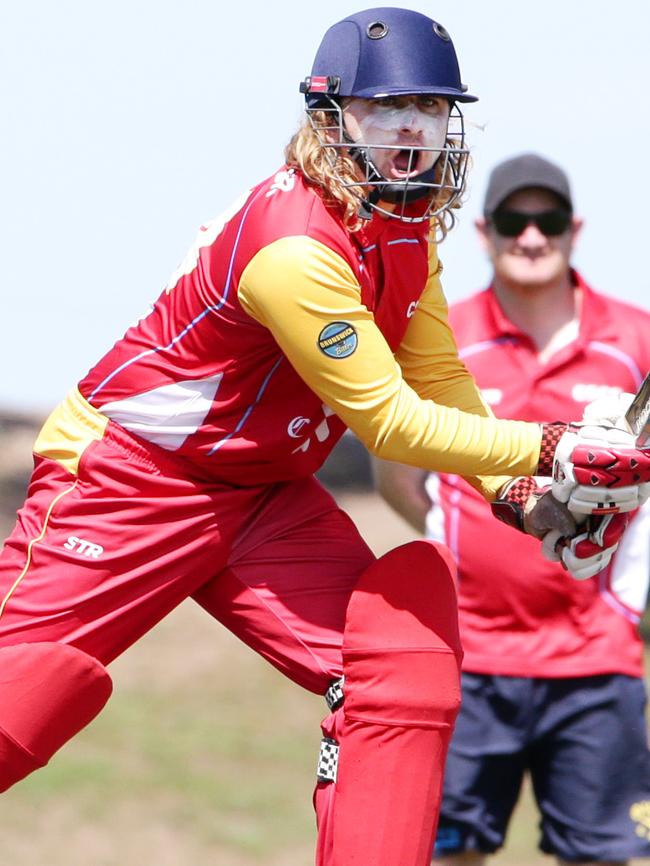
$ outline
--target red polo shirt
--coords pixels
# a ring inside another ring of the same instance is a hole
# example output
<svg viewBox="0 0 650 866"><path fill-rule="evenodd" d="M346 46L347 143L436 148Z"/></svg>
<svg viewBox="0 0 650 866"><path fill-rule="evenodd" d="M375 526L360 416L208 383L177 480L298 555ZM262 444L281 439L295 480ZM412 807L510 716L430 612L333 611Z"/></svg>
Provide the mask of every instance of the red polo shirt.
<svg viewBox="0 0 650 866"><path fill-rule="evenodd" d="M642 676L642 647L637 628L647 595L650 529L650 512L637 514L608 570L587 581L574 581L559 565L543 560L536 540L514 532L494 519L486 502L467 484L456 476L430 476L429 485L435 504L428 518L429 533L449 544L459 563L459 606L465 670L480 673L518 676L567 677L614 673ZM574 282L583 297L578 336L542 364L532 340L507 319L490 289L452 306L450 316L462 357L474 376L496 416L534 421L580 419L585 404L609 391L634 392L650 366L650 313L593 292L574 271Z"/></svg>

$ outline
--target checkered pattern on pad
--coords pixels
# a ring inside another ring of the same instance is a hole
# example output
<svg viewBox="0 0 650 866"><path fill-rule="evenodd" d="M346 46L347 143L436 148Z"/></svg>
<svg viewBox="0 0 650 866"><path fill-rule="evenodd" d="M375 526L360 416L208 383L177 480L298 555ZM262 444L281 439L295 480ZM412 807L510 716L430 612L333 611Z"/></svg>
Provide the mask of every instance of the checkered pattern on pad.
<svg viewBox="0 0 650 866"><path fill-rule="evenodd" d="M559 441L568 428L568 425L562 422L554 422L542 424L542 435L538 467L535 474L540 476L549 477L553 476L553 468L555 451Z"/></svg>
<svg viewBox="0 0 650 866"><path fill-rule="evenodd" d="M343 702L344 694L343 690L344 682L344 676L331 683L324 696L327 704L331 712L334 710Z"/></svg>
<svg viewBox="0 0 650 866"><path fill-rule="evenodd" d="M327 782L336 782L338 765L339 750L339 746L337 742L331 738L327 737L323 737L321 741L317 770L317 777L318 781Z"/></svg>

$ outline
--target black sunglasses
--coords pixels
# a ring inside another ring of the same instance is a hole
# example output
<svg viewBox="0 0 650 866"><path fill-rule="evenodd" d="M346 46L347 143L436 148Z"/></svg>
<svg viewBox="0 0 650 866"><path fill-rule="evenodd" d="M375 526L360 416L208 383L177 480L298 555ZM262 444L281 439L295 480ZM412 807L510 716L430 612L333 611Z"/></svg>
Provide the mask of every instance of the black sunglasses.
<svg viewBox="0 0 650 866"><path fill-rule="evenodd" d="M570 227L572 219L572 213L564 208L556 208L532 213L506 209L497 210L492 214L490 221L498 234L504 237L516 237L522 233L528 225L534 224L544 236L560 236Z"/></svg>

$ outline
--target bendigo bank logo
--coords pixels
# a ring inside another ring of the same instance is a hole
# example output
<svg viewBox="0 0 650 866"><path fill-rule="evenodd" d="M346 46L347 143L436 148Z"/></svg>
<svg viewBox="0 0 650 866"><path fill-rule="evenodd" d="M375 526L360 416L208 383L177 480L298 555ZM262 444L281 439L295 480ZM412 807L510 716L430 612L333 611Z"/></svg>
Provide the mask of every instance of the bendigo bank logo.
<svg viewBox="0 0 650 866"><path fill-rule="evenodd" d="M357 347L358 343L358 338L357 333L354 327L348 323L342 322L333 322L324 327L318 338L318 345L322 352L329 357L337 359L348 357L353 354Z"/></svg>

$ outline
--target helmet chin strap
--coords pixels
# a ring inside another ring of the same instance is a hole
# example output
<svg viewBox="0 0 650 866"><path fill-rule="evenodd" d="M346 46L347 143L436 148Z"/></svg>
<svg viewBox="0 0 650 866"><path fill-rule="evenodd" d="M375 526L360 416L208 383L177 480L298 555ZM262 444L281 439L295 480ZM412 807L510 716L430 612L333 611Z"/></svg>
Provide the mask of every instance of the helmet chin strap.
<svg viewBox="0 0 650 866"><path fill-rule="evenodd" d="M409 178L407 182L408 186L405 194L404 191L404 186L396 183L392 183L388 181L382 185L381 199L393 203L400 201L404 201L408 203L416 201L426 196L431 194L432 190L431 184L435 182L435 163L432 168L422 173Z"/></svg>

